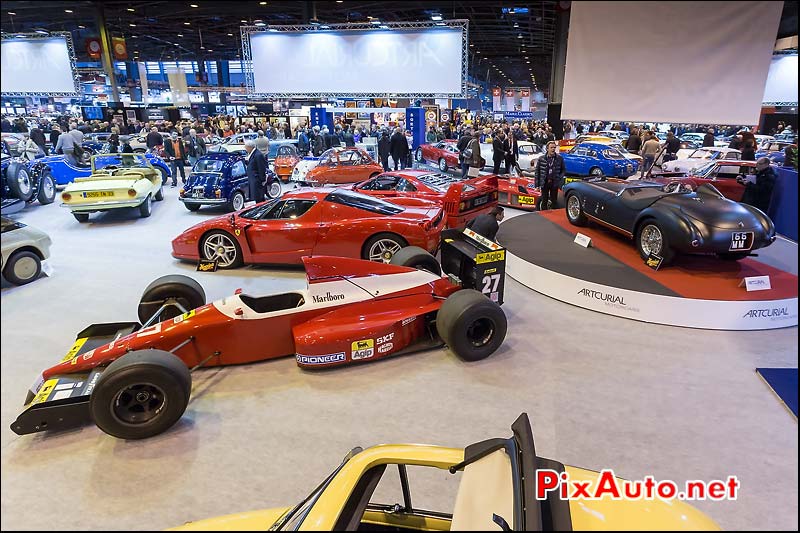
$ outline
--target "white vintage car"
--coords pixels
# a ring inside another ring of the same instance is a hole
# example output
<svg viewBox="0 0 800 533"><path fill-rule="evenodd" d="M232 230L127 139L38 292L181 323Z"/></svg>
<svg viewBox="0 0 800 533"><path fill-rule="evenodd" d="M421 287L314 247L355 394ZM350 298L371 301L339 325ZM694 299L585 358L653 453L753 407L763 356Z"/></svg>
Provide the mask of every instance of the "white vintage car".
<svg viewBox="0 0 800 533"><path fill-rule="evenodd" d="M677 160L664 162L661 167L664 172L686 173L713 160L741 160L741 152L735 149L719 147L706 147L695 149L682 149L677 152Z"/></svg>
<svg viewBox="0 0 800 533"><path fill-rule="evenodd" d="M84 178L77 178L65 188L61 195L63 207L68 208L79 222L88 222L90 212L104 211L121 208L137 208L141 217L150 217L153 201L163 200L161 172L152 166L144 154L134 153L132 154L103 154L91 156L91 176Z"/></svg>
<svg viewBox="0 0 800 533"><path fill-rule="evenodd" d="M1 222L2 244L1 248L2 258L2 276L11 283L17 285L27 284L38 278L41 272L43 260L49 258L51 241L50 237L40 230L27 226L23 223L2 217Z"/></svg>
<svg viewBox="0 0 800 533"><path fill-rule="evenodd" d="M627 132L619 130L604 130L596 133L597 135L611 138L615 140L620 143L622 142L630 136Z"/></svg>
<svg viewBox="0 0 800 533"><path fill-rule="evenodd" d="M258 135L257 133L239 133L223 139L219 144L212 145L207 148L207 152L226 152L243 151L245 150L244 143L249 140L255 141Z"/></svg>
<svg viewBox="0 0 800 533"><path fill-rule="evenodd" d="M536 162L545 152L540 146L535 143L527 141L518 141L518 152L519 152L517 161L521 170L526 171L531 171L534 169Z"/></svg>

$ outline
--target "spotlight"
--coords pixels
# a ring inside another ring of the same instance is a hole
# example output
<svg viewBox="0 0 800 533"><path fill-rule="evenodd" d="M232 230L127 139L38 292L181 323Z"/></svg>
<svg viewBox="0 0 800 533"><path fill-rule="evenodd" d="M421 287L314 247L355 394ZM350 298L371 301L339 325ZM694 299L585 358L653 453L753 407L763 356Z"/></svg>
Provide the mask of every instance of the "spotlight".
<svg viewBox="0 0 800 533"><path fill-rule="evenodd" d="M433 15L431 16L431 20L436 21L440 21L444 18L442 16L437 14L438 15Z"/></svg>

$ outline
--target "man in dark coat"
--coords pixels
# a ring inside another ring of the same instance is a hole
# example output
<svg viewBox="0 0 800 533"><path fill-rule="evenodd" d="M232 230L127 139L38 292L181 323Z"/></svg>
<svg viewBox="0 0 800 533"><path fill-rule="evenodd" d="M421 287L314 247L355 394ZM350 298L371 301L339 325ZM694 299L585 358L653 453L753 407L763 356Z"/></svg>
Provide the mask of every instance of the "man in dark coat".
<svg viewBox="0 0 800 533"><path fill-rule="evenodd" d="M163 139L162 135L158 131L157 127L153 126L149 132L146 137L146 142L147 148L151 150L156 147L163 145Z"/></svg>
<svg viewBox="0 0 800 533"><path fill-rule="evenodd" d="M495 205L489 213L484 213L473 219L466 225L466 227L487 238L493 241L499 228L499 222L503 220L504 216L504 212L503 208Z"/></svg>
<svg viewBox="0 0 800 533"><path fill-rule="evenodd" d="M745 178L745 190L743 194L741 202L751 205L767 213L769 207L774 187L777 177L775 170L771 167L769 158L765 157L760 157L756 163L757 174L749 179Z"/></svg>
<svg viewBox="0 0 800 533"><path fill-rule="evenodd" d="M390 138L387 130L383 130L380 138L377 143L378 149L378 153L383 169L387 172L391 170L389 166L388 160L390 153Z"/></svg>
<svg viewBox="0 0 800 533"><path fill-rule="evenodd" d="M37 127L31 130L29 135L31 140L41 149L45 156L49 155L47 149L45 136L43 131Z"/></svg>
<svg viewBox="0 0 800 533"><path fill-rule="evenodd" d="M263 185L266 180L267 163L263 155L260 151L255 149L255 143L251 140L247 140L244 146L247 153L246 160L246 170L248 178L250 200L253 200L258 203L264 201L264 187Z"/></svg>
<svg viewBox="0 0 800 533"><path fill-rule="evenodd" d="M493 174L499 174L501 165L506 158L505 134L502 132L498 132L493 138L492 144L493 152Z"/></svg>
<svg viewBox="0 0 800 533"><path fill-rule="evenodd" d="M348 124L346 124L343 131L342 138L345 146L350 147L355 147L355 141L354 136Z"/></svg>
<svg viewBox="0 0 800 533"><path fill-rule="evenodd" d="M702 147L711 147L715 146L715 142L714 131L712 128L709 128L704 136L703 143Z"/></svg>
<svg viewBox="0 0 800 533"><path fill-rule="evenodd" d="M565 174L565 167L563 158L558 152L556 143L553 141L547 143L546 154L538 159L535 168L535 179L536 187L541 190L541 194L539 210L546 210L550 208L556 208L559 187Z"/></svg>
<svg viewBox="0 0 800 533"><path fill-rule="evenodd" d="M390 151L392 158L394 161L394 170L403 169L405 160L408 153L408 143L405 136L400 128L396 128L390 139Z"/></svg>

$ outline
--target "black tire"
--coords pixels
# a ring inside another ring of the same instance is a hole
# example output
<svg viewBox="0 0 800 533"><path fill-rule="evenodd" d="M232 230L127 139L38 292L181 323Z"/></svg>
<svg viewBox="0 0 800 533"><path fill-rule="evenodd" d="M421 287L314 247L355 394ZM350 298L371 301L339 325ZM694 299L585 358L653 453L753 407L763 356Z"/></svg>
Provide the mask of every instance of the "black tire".
<svg viewBox="0 0 800 533"><path fill-rule="evenodd" d="M580 197L574 193L567 194L566 203L566 212L568 221L573 225L578 226L586 226L588 221L581 204Z"/></svg>
<svg viewBox="0 0 800 533"><path fill-rule="evenodd" d="M266 187L265 194L267 198L272 199L279 198L282 194L282 185L280 179L271 177L268 178Z"/></svg>
<svg viewBox="0 0 800 533"><path fill-rule="evenodd" d="M438 162L438 166L439 170L443 172L447 172L448 167L445 159L444 158L440 158Z"/></svg>
<svg viewBox="0 0 800 533"><path fill-rule="evenodd" d="M167 182L170 177L166 169L163 168L159 166L160 167L156 167L159 172L160 172L161 176L161 183L163 184Z"/></svg>
<svg viewBox="0 0 800 533"><path fill-rule="evenodd" d="M140 148L135 148L134 151L134 153L140 154L144 154L148 151L146 149ZM162 173L163 175L163 170Z"/></svg>
<svg viewBox="0 0 800 533"><path fill-rule="evenodd" d="M418 163L422 163L423 161L423 157L421 148L418 148L415 152L415 161Z"/></svg>
<svg viewBox="0 0 800 533"><path fill-rule="evenodd" d="M89 221L89 213L83 213L73 212L73 215L76 220L81 223L85 223Z"/></svg>
<svg viewBox="0 0 800 533"><path fill-rule="evenodd" d="M385 263L389 263L393 255L401 249L409 245L407 241L399 235L392 233L379 233L371 237L367 240L362 248L362 258L366 260L381 261ZM372 249L380 246L380 243L394 250L394 252L376 250ZM381 259L377 259L377 255L381 255ZM372 253L373 258L369 257Z"/></svg>
<svg viewBox="0 0 800 533"><path fill-rule="evenodd" d="M718 259L726 261L736 261L741 260L749 256L751 252L734 252L720 253L716 254Z"/></svg>
<svg viewBox="0 0 800 533"><path fill-rule="evenodd" d="M157 201L163 201L164 199L163 193L163 189L164 188L160 187L159 188L155 194L154 196L154 200Z"/></svg>
<svg viewBox="0 0 800 533"><path fill-rule="evenodd" d="M194 212L198 211L201 207L201 205L200 204L196 204L184 203L184 206L190 211Z"/></svg>
<svg viewBox="0 0 800 533"><path fill-rule="evenodd" d="M655 255L662 257L662 265L668 265L674 257L674 252L670 247L668 238L661 224L656 220L651 218L643 221L638 225L635 235L635 245L642 259L647 259L651 252ZM649 231L654 232L660 240L660 249L654 250L654 244L650 244L646 248L643 244L643 236Z"/></svg>
<svg viewBox="0 0 800 533"><path fill-rule="evenodd" d="M54 202L56 195L56 185L50 170L45 169L39 179L37 197L37 201L42 205L46 205Z"/></svg>
<svg viewBox="0 0 800 533"><path fill-rule="evenodd" d="M93 421L104 432L115 437L125 439L141 439L158 435L173 426L182 416L187 406L191 392L191 376L187 367L176 355L160 350L137 350L129 353L112 362L101 375L90 397L90 410Z"/></svg>
<svg viewBox="0 0 800 533"><path fill-rule="evenodd" d="M32 180L25 163L17 161L12 161L6 169L6 183L13 197L17 198L26 202L32 199L35 193Z"/></svg>
<svg viewBox="0 0 800 533"><path fill-rule="evenodd" d="M11 283L15 285L23 285L31 282L37 279L41 272L41 261L39 257L36 253L29 251L19 251L11 255L3 269L3 276Z"/></svg>
<svg viewBox="0 0 800 533"><path fill-rule="evenodd" d="M202 259L212 261L216 258L206 255L206 244L209 239L216 235L221 235L224 241L226 238L234 247L235 254L233 259L224 265L221 262L218 266L219 269L232 269L241 266L243 262L242 252L237 240L233 236L226 232L221 230L214 230L204 235L199 244L199 254Z"/></svg>
<svg viewBox="0 0 800 533"><path fill-rule="evenodd" d="M598 167L592 167L589 172L590 177L602 177L603 175L602 169Z"/></svg>
<svg viewBox="0 0 800 533"><path fill-rule="evenodd" d="M441 277L441 266L435 257L422 248L414 246L408 246L403 248L392 256L389 264L409 267L430 272Z"/></svg>
<svg viewBox="0 0 800 533"><path fill-rule="evenodd" d="M140 216L143 218L146 218L150 216L152 212L152 198L149 194L142 203L138 206Z"/></svg>
<svg viewBox="0 0 800 533"><path fill-rule="evenodd" d="M507 331L507 319L500 306L478 291L471 289L462 289L448 297L439 310L436 320L437 329L441 338L458 357L466 361L476 361L484 359L496 351L503 342Z"/></svg>
<svg viewBox="0 0 800 533"><path fill-rule="evenodd" d="M240 210L243 208L246 200L243 192L239 190L234 191L229 200L226 207L229 212L232 212Z"/></svg>
<svg viewBox="0 0 800 533"><path fill-rule="evenodd" d="M140 322L143 324L151 318L168 299L175 299L187 312L206 304L206 296L202 287L198 282L187 276L174 274L160 277L149 284L145 289L138 305L137 311ZM158 319L160 321L167 320L184 313L176 306L172 305L162 311Z"/></svg>

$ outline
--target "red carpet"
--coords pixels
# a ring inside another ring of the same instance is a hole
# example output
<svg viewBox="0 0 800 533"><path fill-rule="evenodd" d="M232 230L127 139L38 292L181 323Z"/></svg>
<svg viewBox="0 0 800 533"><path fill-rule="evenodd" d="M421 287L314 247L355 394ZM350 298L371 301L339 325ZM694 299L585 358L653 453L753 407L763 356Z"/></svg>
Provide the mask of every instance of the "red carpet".
<svg viewBox="0 0 800 533"><path fill-rule="evenodd" d="M696 256L680 255L669 265L657 271L646 266L638 253L631 239L593 223L586 227L579 228L570 224L564 209L536 213L574 235L579 231L592 238L592 246L664 286L686 298L733 301L764 300L777 300L798 297L798 280L796 276L749 258L735 262L721 261L712 256ZM744 277L770 275L772 290L749 292L738 286Z"/></svg>

